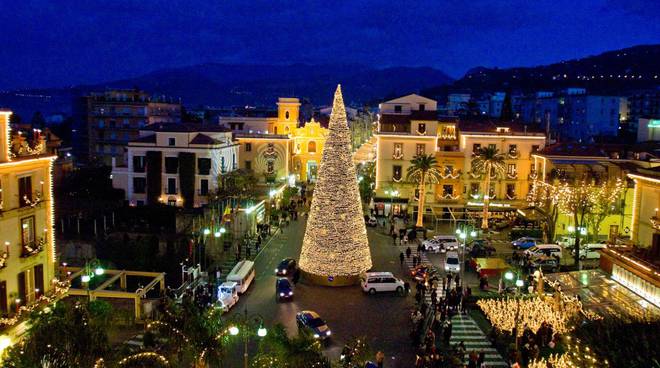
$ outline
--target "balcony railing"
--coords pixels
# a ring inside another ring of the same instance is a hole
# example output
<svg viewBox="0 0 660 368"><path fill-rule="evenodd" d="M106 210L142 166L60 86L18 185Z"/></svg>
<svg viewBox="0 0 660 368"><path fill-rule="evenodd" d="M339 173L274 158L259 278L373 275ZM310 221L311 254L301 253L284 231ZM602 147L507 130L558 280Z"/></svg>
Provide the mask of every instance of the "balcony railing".
<svg viewBox="0 0 660 368"><path fill-rule="evenodd" d="M12 141L10 152L11 157L16 158L27 157L32 156L41 155L46 153L46 142L44 138L38 137L30 141L29 141L23 137L20 137Z"/></svg>
<svg viewBox="0 0 660 368"><path fill-rule="evenodd" d="M21 258L25 258L36 255L42 251L46 241L45 237L43 237L39 239L39 240L27 243L22 246Z"/></svg>

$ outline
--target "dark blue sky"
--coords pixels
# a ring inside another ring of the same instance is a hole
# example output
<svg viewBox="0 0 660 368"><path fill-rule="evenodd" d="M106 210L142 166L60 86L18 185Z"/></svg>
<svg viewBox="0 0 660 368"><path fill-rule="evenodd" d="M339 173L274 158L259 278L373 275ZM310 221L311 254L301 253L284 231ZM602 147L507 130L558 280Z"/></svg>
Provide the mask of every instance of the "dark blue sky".
<svg viewBox="0 0 660 368"><path fill-rule="evenodd" d="M179 1L131 0L88 1L78 0L0 0L0 89L89 83L131 76L162 68L214 62L265 64L302 62L313 63L355 62L378 66L408 65L436 67L457 78L470 68L479 65L501 67L542 64L640 44L660 43L660 0L532 0L386 1L364 0L342 1L315 0L311 1L238 0Z"/></svg>

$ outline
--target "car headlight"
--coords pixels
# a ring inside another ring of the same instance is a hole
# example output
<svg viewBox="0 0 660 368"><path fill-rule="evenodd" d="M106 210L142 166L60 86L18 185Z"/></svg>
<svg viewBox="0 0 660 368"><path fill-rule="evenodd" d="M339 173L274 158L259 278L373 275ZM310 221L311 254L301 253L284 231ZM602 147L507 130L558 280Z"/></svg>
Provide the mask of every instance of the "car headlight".
<svg viewBox="0 0 660 368"><path fill-rule="evenodd" d="M313 336L313 337L318 339L320 336L320 335L315 333Z"/></svg>
<svg viewBox="0 0 660 368"><path fill-rule="evenodd" d="M326 336L330 336L331 335L331 331L329 330L326 332Z"/></svg>
<svg viewBox="0 0 660 368"><path fill-rule="evenodd" d="M279 293L280 296L284 296L285 294L282 292Z"/></svg>
<svg viewBox="0 0 660 368"><path fill-rule="evenodd" d="M285 269L281 272L284 274L288 273L287 272L287 270Z"/></svg>
<svg viewBox="0 0 660 368"><path fill-rule="evenodd" d="M293 294L293 293L291 290L289 293L289 296L292 296Z"/></svg>
<svg viewBox="0 0 660 368"><path fill-rule="evenodd" d="M457 266L457 270L460 270L460 266Z"/></svg>
<svg viewBox="0 0 660 368"><path fill-rule="evenodd" d="M276 268L275 271L275 273L278 273L279 271L280 270Z"/></svg>

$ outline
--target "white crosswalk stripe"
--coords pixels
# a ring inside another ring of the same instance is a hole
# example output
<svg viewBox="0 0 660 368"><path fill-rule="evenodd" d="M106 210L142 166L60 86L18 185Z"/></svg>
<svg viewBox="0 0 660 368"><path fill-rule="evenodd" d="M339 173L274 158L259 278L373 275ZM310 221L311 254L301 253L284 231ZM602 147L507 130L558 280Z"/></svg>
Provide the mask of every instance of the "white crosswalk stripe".
<svg viewBox="0 0 660 368"><path fill-rule="evenodd" d="M492 345L483 332L471 317L459 314L452 318L452 334L450 340L450 344L456 344L463 342L467 350L466 359L470 351L485 352L485 362L487 366L500 367L500 366L507 367L508 365L497 351Z"/></svg>
<svg viewBox="0 0 660 368"><path fill-rule="evenodd" d="M408 247L412 250L410 257L404 257L404 263L409 271L412 271L414 268L413 256L419 256L420 259L419 264L432 264L427 257L425 252L417 252L417 245L414 243L407 245L397 245L398 249L405 255ZM445 297L445 292L440 281L436 290L438 300L441 298ZM432 305L432 299L430 290L425 293L425 301L427 305Z"/></svg>

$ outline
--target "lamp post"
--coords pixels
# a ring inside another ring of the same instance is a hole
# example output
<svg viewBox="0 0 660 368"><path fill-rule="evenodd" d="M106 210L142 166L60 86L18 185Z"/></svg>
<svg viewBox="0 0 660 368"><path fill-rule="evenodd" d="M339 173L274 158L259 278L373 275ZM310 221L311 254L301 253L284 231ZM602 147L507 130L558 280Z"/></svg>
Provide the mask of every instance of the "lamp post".
<svg viewBox="0 0 660 368"><path fill-rule="evenodd" d="M393 190L386 190L385 193L387 195L390 197L390 214L393 218L394 213L393 208L393 199L394 197L398 197L399 195L400 194L398 190Z"/></svg>
<svg viewBox="0 0 660 368"><path fill-rule="evenodd" d="M456 229L456 233L462 241L461 257L462 259L462 267L460 267L461 277L462 280L465 281L464 277L465 261L465 250L468 236L473 239L477 237L477 232L473 230L468 232L466 228L461 229Z"/></svg>
<svg viewBox="0 0 660 368"><path fill-rule="evenodd" d="M268 331L264 326L262 317L258 315L252 316L252 317L248 315L247 307L246 307L243 314L239 314L236 316L235 323L229 327L228 331L231 336L238 336L242 331L244 350L243 354L244 368L248 368L248 360L249 356L248 349L249 338L251 334L250 332L255 330L256 326L256 335L261 338L265 337Z"/></svg>

